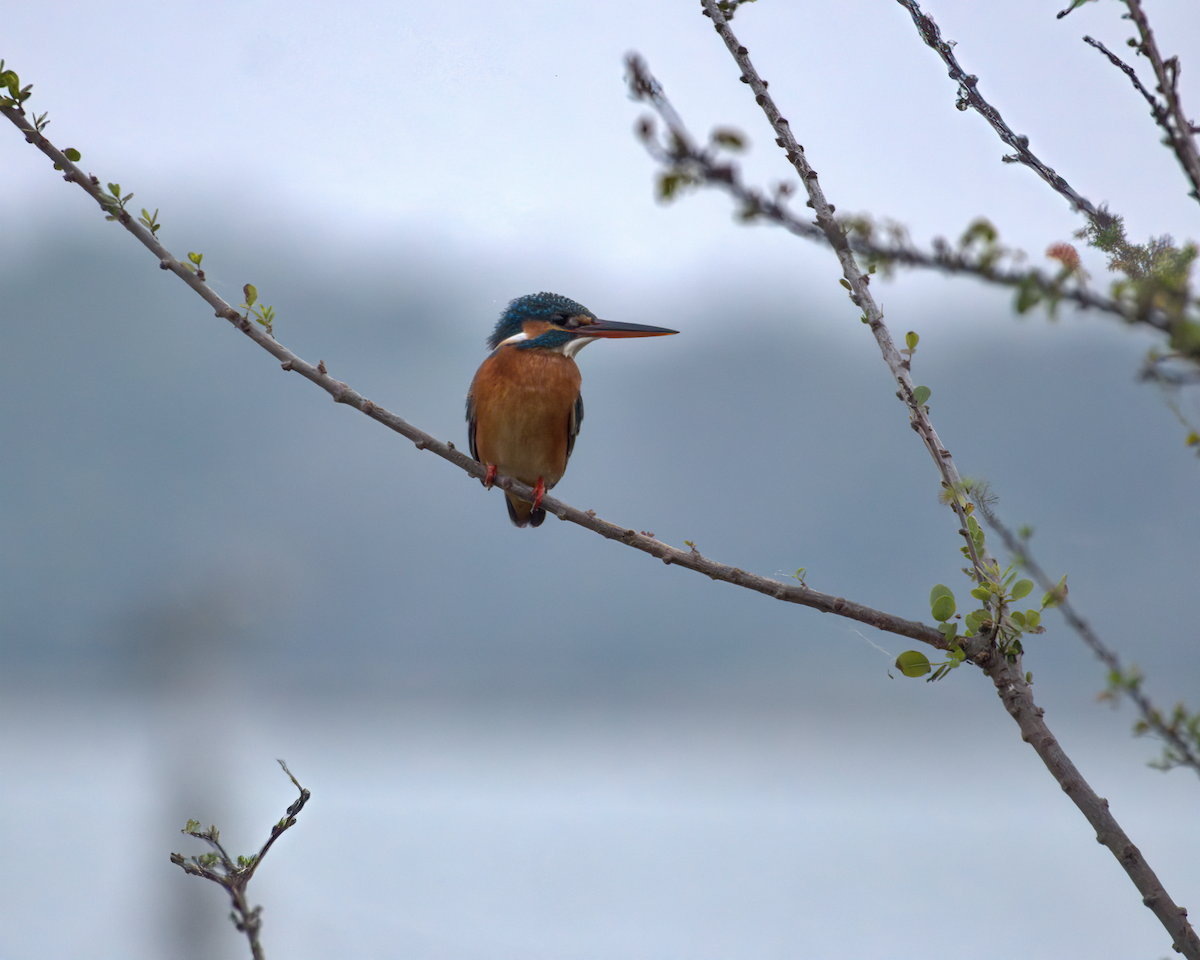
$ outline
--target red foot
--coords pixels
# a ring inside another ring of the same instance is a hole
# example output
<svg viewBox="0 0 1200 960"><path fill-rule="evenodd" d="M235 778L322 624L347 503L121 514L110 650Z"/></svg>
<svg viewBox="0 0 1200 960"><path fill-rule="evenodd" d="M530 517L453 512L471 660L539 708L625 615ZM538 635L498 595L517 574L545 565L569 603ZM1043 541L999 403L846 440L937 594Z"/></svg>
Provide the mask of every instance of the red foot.
<svg viewBox="0 0 1200 960"><path fill-rule="evenodd" d="M533 510L539 509L546 491L543 478L539 477L534 490Z"/></svg>
<svg viewBox="0 0 1200 960"><path fill-rule="evenodd" d="M493 486L497 471L496 465L492 464L487 464L487 468L486 475L483 481L485 488L490 490Z"/></svg>

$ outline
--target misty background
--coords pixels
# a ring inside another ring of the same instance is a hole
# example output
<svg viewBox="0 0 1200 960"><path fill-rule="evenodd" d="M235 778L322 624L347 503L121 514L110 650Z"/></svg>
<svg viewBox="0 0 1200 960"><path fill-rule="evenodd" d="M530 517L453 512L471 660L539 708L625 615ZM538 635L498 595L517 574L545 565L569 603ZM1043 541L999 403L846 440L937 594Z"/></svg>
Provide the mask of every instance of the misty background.
<svg viewBox="0 0 1200 960"><path fill-rule="evenodd" d="M0 539L0 837L16 869L0 881L0 957L244 957L221 891L171 866L168 852L201 853L179 830L189 817L217 825L236 853L255 851L295 794L273 761L283 756L314 798L251 884L269 957L1123 957L1166 954L1166 936L974 670L932 685L887 675L905 641L668 567L551 518L537 531L511 528L500 496L281 369L167 273L13 131L0 139L5 256L0 259ZM579 300L602 317L676 327L680 337L593 345L580 355L588 417L557 497L724 562L783 580L803 566L809 586L923 621L934 582L967 596L955 524L876 346L841 290L832 256L766 227L737 227L725 198L701 193L660 208L620 79L623 52L640 49L696 134L730 123L748 132L747 178L766 184L789 176L733 64L695 4L361 4L62 5L8 10L3 56L51 116L50 139L83 151L82 167L160 211L162 241L178 256L201 250L210 284L234 304L247 281L277 310L280 342L433 435L464 445L463 398L495 319L509 298L547 288ZM1135 376L1156 337L1089 315L1013 317L1009 294L939 277L904 275L875 287L894 335L920 332L913 377L930 387L934 422L965 474L990 480L1009 524L1032 523L1042 566L1069 577L1073 600L1166 706L1196 696L1197 462L1160 394ZM986 215L1033 258L1081 225L1032 173L998 162L1004 148L978 117L954 110L954 89L899 5L863 1L746 6L734 22L839 208L895 216L924 241ZM1062 21L1033 1L994 10L928 7L985 94L1075 188L1127 215L1130 236L1198 234L1183 179L1126 79L1077 39L1086 31L1119 49L1127 32L1113 5L1092 5ZM1180 903L1197 904L1195 783L1145 768L1156 747L1130 737L1131 714L1096 703L1104 673L1053 614L1025 657L1050 726ZM1165 52L1200 63L1196 8L1181 1L1147 7ZM979 904L999 905L1004 927L981 923ZM1107 282L1102 260L1084 251L1096 284Z"/></svg>

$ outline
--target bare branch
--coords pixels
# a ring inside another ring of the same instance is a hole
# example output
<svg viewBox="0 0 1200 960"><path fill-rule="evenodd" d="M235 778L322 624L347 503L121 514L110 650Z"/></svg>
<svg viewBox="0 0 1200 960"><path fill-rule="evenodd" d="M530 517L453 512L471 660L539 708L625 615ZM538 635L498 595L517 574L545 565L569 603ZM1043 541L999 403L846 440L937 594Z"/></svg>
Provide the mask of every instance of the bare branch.
<svg viewBox="0 0 1200 960"><path fill-rule="evenodd" d="M1180 67L1178 57L1172 57L1164 61L1159 51L1150 25L1139 0L1124 0L1129 12L1129 17L1137 26L1141 39L1136 51L1150 60L1158 84L1157 88L1167 103L1164 111L1155 111L1155 119L1166 133L1172 148L1192 186L1190 195L1200 203L1200 156L1194 136L1198 129L1185 115L1178 89Z"/></svg>
<svg viewBox="0 0 1200 960"><path fill-rule="evenodd" d="M1174 750L1178 758L1177 766L1189 766L1200 776L1200 758L1189 743L1180 736L1177 730L1165 722L1161 713L1140 688L1140 674L1127 671L1114 651L1104 644L1087 621L1075 609L1067 597L1065 585L1054 605L1060 609L1065 620L1110 672L1110 693L1115 698L1123 694L1133 701L1140 713L1145 726ZM972 500L990 527L998 533L1015 560L1031 574L1041 589L1047 592L1060 590L1059 585L1049 577L1031 554L1028 537L1018 537L1001 521L992 509L987 497L972 493Z"/></svg>
<svg viewBox="0 0 1200 960"><path fill-rule="evenodd" d="M1096 206L1077 192L1060 176L1030 151L1028 137L1016 134L1003 119L998 110L982 97L978 90L978 77L963 70L953 52L954 42L943 40L937 25L931 16L922 13L917 0L897 0L910 14L923 41L940 56L947 67L950 78L958 84L958 99L956 104L960 110L975 109L992 127L1003 142L1014 150L1014 154L1003 156L1004 161L1024 164L1035 172L1071 204L1072 209L1085 213L1091 218L1101 214Z"/></svg>
<svg viewBox="0 0 1200 960"><path fill-rule="evenodd" d="M1005 707L1019 726L1023 739L1031 745L1068 796L1096 831L1096 839L1110 850L1141 894L1143 903L1155 914L1172 938L1172 948L1190 960L1200 959L1200 940L1187 920L1187 910L1175 904L1141 853L1121 827L1109 809L1108 801L1095 793L1063 750L1043 720L1043 710L1035 706L1028 683L1015 665L999 658L1001 663L983 664L985 673L990 676Z"/></svg>
<svg viewBox="0 0 1200 960"><path fill-rule="evenodd" d="M1156 122L1164 125L1168 119L1166 113L1155 97L1144 87L1136 73L1131 67L1114 54L1101 42L1096 40L1090 36L1085 35L1083 41L1103 53L1113 65L1118 67L1128 76L1135 88L1149 103Z"/></svg>

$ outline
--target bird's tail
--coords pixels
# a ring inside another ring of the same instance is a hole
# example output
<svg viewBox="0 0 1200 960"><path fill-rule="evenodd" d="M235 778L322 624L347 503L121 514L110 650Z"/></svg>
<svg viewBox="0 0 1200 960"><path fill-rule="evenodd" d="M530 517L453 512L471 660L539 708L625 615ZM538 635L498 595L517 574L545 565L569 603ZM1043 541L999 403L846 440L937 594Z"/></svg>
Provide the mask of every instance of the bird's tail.
<svg viewBox="0 0 1200 960"><path fill-rule="evenodd" d="M505 493L505 500L510 519L515 526L522 528L528 526L537 527L541 525L545 518L545 510L540 507L534 510L532 502L515 497L512 493Z"/></svg>

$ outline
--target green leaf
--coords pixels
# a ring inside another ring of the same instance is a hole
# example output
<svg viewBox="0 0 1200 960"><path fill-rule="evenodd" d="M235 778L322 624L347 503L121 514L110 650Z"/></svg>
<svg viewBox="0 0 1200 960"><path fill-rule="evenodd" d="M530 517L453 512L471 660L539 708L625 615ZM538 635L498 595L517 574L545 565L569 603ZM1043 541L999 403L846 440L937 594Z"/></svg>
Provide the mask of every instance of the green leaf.
<svg viewBox="0 0 1200 960"><path fill-rule="evenodd" d="M1027 621L1025 615L1018 611L1012 611L1009 615L1012 621L1023 629L1026 627Z"/></svg>
<svg viewBox="0 0 1200 960"><path fill-rule="evenodd" d="M948 596L953 598L953 592L946 585L939 583L932 588L930 594L930 601L931 605L939 596Z"/></svg>
<svg viewBox="0 0 1200 960"><path fill-rule="evenodd" d="M919 406L923 406L927 401L931 394L931 390L926 386L917 386L913 391L913 396L915 403Z"/></svg>
<svg viewBox="0 0 1200 960"><path fill-rule="evenodd" d="M1012 586L1011 597L1014 600L1018 600L1028 595L1032 590L1034 585L1032 581L1028 579L1022 579Z"/></svg>
<svg viewBox="0 0 1200 960"><path fill-rule="evenodd" d="M1026 610L1025 617L1025 623L1027 628L1031 631L1036 630L1040 625L1040 614L1037 610Z"/></svg>
<svg viewBox="0 0 1200 960"><path fill-rule="evenodd" d="M956 605L953 596L940 595L931 604L931 612L934 619L940 622L944 622L953 617L956 611Z"/></svg>
<svg viewBox="0 0 1200 960"><path fill-rule="evenodd" d="M246 284L243 289L247 306L253 306L258 297L256 288L250 284Z"/></svg>
<svg viewBox="0 0 1200 960"><path fill-rule="evenodd" d="M905 341L907 348L911 350L915 349L919 341L919 335L913 331L908 331L905 336ZM872 267L872 273L874 268Z"/></svg>
<svg viewBox="0 0 1200 960"><path fill-rule="evenodd" d="M844 288L848 290L852 289L850 283L844 278L839 278L839 282Z"/></svg>
<svg viewBox="0 0 1200 960"><path fill-rule="evenodd" d="M1068 576L1064 575L1054 589L1046 593L1043 598L1041 605L1044 608L1055 606L1065 598L1068 592L1068 589L1065 582Z"/></svg>
<svg viewBox="0 0 1200 960"><path fill-rule="evenodd" d="M953 642L957 636L957 632L958 624L952 621L946 622L940 624L940 628L947 643Z"/></svg>
<svg viewBox="0 0 1200 960"><path fill-rule="evenodd" d="M979 609L967 614L964 618L964 626L973 632L977 631L982 623L988 619L989 615L987 611Z"/></svg>
<svg viewBox="0 0 1200 960"><path fill-rule="evenodd" d="M78 162L81 158L81 153L77 150L73 148L66 148L63 152L67 159L73 162Z"/></svg>
<svg viewBox="0 0 1200 960"><path fill-rule="evenodd" d="M970 595L983 602L989 602L991 595L991 591L986 585L982 585L975 588L970 591Z"/></svg>
<svg viewBox="0 0 1200 960"><path fill-rule="evenodd" d="M918 651L909 650L902 653L896 659L895 664L904 676L915 678L928 674L931 669L930 663L927 657Z"/></svg>
<svg viewBox="0 0 1200 960"><path fill-rule="evenodd" d="M199 266L203 258L203 253L189 252L188 255L188 259L195 265Z"/></svg>

